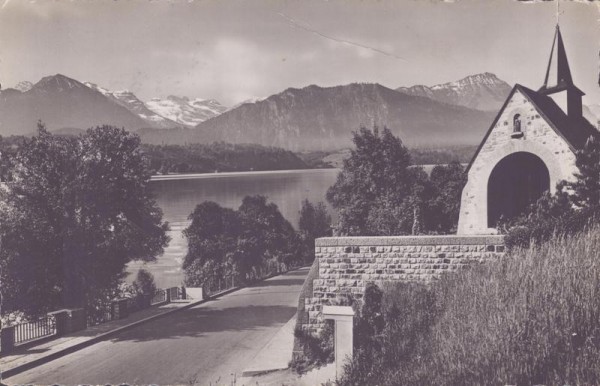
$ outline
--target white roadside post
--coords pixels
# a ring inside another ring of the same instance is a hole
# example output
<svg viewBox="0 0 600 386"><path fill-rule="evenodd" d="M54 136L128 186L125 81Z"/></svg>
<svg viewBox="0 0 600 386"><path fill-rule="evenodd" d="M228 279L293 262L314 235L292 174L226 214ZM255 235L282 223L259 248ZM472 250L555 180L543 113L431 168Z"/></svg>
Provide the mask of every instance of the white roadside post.
<svg viewBox="0 0 600 386"><path fill-rule="evenodd" d="M323 306L322 315L325 320L335 320L334 337L335 363L336 365L336 378L339 378L343 373L343 367L346 360L352 360L353 356L353 322L354 312L351 306Z"/></svg>

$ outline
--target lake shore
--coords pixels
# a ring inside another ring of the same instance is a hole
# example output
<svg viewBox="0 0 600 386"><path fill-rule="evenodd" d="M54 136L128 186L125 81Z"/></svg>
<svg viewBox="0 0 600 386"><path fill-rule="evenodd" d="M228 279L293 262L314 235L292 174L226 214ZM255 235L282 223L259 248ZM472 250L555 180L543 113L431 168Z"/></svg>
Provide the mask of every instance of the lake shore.
<svg viewBox="0 0 600 386"><path fill-rule="evenodd" d="M194 173L178 174L156 175L151 176L151 181L179 180L186 179L216 178L223 177L223 178L230 177L235 177L255 175L283 174L298 173L304 173L308 171L314 172L315 171L330 172L334 170L340 171L342 169L336 168L316 168L312 169L302 169L280 170L254 171L225 172L207 173ZM421 167L429 174L436 165L430 164L424 165L413 165ZM463 164L461 165L465 166L468 164Z"/></svg>
<svg viewBox="0 0 600 386"><path fill-rule="evenodd" d="M341 170L334 168L318 168L314 169L301 169L281 170L259 171L251 171L229 172L205 173L173 174L163 175L155 175L151 176L151 181L179 180L184 179L218 178L223 177L223 178L230 177L238 177L248 175L259 175L280 174L303 173L310 171L312 172L317 171L330 172L333 170Z"/></svg>

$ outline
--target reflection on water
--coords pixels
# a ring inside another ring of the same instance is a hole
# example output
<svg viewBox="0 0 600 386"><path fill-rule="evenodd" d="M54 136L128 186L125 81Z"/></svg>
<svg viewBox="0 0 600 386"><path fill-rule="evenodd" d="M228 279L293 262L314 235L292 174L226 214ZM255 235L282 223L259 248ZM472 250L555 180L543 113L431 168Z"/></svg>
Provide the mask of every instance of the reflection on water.
<svg viewBox="0 0 600 386"><path fill-rule="evenodd" d="M133 263L128 266L128 272L135 273L142 265L154 275L159 287L181 286L183 279L182 260L187 251L186 241L181 232L189 223L188 217L197 204L207 200L218 202L221 206L237 209L245 196L259 194L267 196L268 200L275 203L286 219L296 228L302 200L307 199L314 203L321 201L325 202L325 192L335 181L338 171L337 169L286 171L269 172L225 173L190 176L186 178L157 180L151 182L151 186L155 194L157 203L163 211L164 219L170 223L171 230L169 234L171 241L162 256L158 257L155 263ZM131 274L129 280L133 280L135 275Z"/></svg>

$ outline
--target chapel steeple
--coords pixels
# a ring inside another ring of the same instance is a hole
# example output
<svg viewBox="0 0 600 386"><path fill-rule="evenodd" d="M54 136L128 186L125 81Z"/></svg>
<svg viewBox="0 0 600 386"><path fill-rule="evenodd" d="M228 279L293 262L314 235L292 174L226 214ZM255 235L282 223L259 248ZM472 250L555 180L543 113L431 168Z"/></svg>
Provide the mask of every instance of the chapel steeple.
<svg viewBox="0 0 600 386"><path fill-rule="evenodd" d="M563 110L570 118L578 118L582 116L582 97L584 93L574 85L572 78L560 29L558 24L557 24L547 69L543 85L538 91L539 93L550 96Z"/></svg>

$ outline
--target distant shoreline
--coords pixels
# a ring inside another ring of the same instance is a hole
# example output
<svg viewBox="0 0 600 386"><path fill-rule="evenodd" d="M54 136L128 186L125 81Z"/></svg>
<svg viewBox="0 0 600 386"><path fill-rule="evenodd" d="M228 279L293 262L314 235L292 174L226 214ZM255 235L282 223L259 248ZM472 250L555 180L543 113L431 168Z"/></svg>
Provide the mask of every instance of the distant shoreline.
<svg viewBox="0 0 600 386"><path fill-rule="evenodd" d="M308 169L273 170L257 171L241 171L227 172L205 173L193 173L158 175L152 175L150 181L159 181L174 180L191 179L214 178L220 178L254 175L283 174L313 172L326 172L334 170L339 172L341 168L310 168ZM429 174L436 165L432 164L428 164L426 165L413 165L416 166L420 166ZM468 164L463 164L461 165L465 166Z"/></svg>
<svg viewBox="0 0 600 386"><path fill-rule="evenodd" d="M152 175L150 181L180 180L185 179L219 178L244 176L245 175L256 175L279 174L304 173L307 172L325 172L334 170L338 171L341 169L333 168L316 168L312 169L302 169L280 170L256 171L246 171L228 172L206 173L173 174L163 175Z"/></svg>

